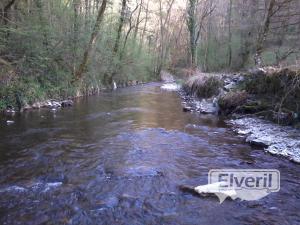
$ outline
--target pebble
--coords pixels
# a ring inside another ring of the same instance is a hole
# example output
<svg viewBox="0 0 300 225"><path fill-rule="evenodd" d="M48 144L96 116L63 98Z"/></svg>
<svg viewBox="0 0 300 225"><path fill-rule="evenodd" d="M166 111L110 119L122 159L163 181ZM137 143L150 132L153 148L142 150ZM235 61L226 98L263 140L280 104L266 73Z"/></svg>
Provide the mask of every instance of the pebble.
<svg viewBox="0 0 300 225"><path fill-rule="evenodd" d="M183 109L184 112L191 112L192 111L192 107L184 106Z"/></svg>

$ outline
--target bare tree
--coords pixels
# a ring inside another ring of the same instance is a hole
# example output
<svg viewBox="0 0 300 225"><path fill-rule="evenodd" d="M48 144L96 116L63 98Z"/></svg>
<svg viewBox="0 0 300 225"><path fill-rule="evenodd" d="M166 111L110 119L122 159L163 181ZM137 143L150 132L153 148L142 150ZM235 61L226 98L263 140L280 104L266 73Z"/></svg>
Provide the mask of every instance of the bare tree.
<svg viewBox="0 0 300 225"><path fill-rule="evenodd" d="M261 55L263 51L265 41L266 41L268 33L270 28L271 18L274 14L275 13L274 9L275 5L275 0L270 0L270 1L267 7L267 11L263 24L261 31L259 33L257 41L255 57L254 56L255 65L260 66L263 64Z"/></svg>
<svg viewBox="0 0 300 225"><path fill-rule="evenodd" d="M144 26L143 28L141 37L140 41L139 48L141 51L141 47L144 41L145 36L148 23L149 15L149 4L150 0L148 0L147 3L145 11L145 15L146 13L145 18Z"/></svg>
<svg viewBox="0 0 300 225"><path fill-rule="evenodd" d="M229 0L228 18L228 66L231 67L232 59L232 45L231 47L232 43L231 43L232 41L232 32L231 28L232 22L232 12L233 0Z"/></svg>
<svg viewBox="0 0 300 225"><path fill-rule="evenodd" d="M4 6L3 10L2 15L0 13L1 17L2 21L4 22L1 22L5 25L9 22L10 18L10 11L12 7L18 0L11 0Z"/></svg>
<svg viewBox="0 0 300 225"><path fill-rule="evenodd" d="M102 4L98 12L97 18L91 35L90 40L86 49L84 53L82 61L78 69L75 73L75 81L80 80L82 77L87 67L88 61L90 57L93 47L94 49L99 32L100 27L103 19L105 10L106 10L107 0L102 0Z"/></svg>
<svg viewBox="0 0 300 225"><path fill-rule="evenodd" d="M124 25L126 12L127 2L127 0L122 0L122 5L120 15L118 28L117 32L117 36L115 42L114 48L113 50L115 54L118 53L119 49L120 41L122 33L122 30Z"/></svg>
<svg viewBox="0 0 300 225"><path fill-rule="evenodd" d="M191 66L194 67L196 62L196 51L198 39L198 37L201 35L197 35L197 33L200 34L200 29L199 27L197 32L196 28L197 29L196 15L197 11L196 13L197 8L198 0L189 0L188 15L187 23L190 37L190 48Z"/></svg>
<svg viewBox="0 0 300 225"><path fill-rule="evenodd" d="M212 7L212 2L207 0L189 0L189 2L187 12L187 26L189 31L190 49L190 60L192 68L197 66L197 59L196 61L197 53L197 46L200 36L204 20L214 11L215 7L216 6Z"/></svg>
<svg viewBox="0 0 300 225"><path fill-rule="evenodd" d="M141 15L143 6L143 0L140 0L140 2L141 3L137 4L139 8L137 17L134 29L134 40L136 40L139 28L139 26L143 19L141 19Z"/></svg>
<svg viewBox="0 0 300 225"><path fill-rule="evenodd" d="M171 16L172 10L173 5L175 0L168 0L166 3L166 13L164 16L164 6L162 0L159 0L159 31L160 35L159 40L160 40L159 49L159 54L157 66L155 73L157 74L161 74L160 73L166 60L167 54L167 44L169 36L167 29L168 28Z"/></svg>
<svg viewBox="0 0 300 225"><path fill-rule="evenodd" d="M139 25L139 23L137 23L135 24L133 20L133 16L136 11L140 6L138 3L136 6L130 14L128 21L129 19L129 27L127 32L125 36L125 39L123 44L123 48L120 55L120 58L122 58L125 50L128 39L131 32L135 27ZM137 20L139 20L138 18ZM139 13L140 15L140 12Z"/></svg>
<svg viewBox="0 0 300 225"><path fill-rule="evenodd" d="M76 56L78 41L79 26L78 21L80 4L80 0L73 0L74 19L73 28L73 67L72 71L75 76L76 70L76 60L77 60Z"/></svg>

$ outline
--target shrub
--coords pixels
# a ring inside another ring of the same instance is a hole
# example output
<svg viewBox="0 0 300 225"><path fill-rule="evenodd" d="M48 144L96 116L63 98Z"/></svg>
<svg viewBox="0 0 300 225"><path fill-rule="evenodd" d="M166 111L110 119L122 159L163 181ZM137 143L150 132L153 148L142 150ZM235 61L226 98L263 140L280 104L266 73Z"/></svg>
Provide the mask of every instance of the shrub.
<svg viewBox="0 0 300 225"><path fill-rule="evenodd" d="M218 102L221 112L228 114L232 112L238 107L246 103L248 95L247 92L243 91L240 91L236 92L230 92L220 98Z"/></svg>
<svg viewBox="0 0 300 225"><path fill-rule="evenodd" d="M190 94L195 95L200 98L209 98L219 94L219 90L222 84L221 80L217 77L213 75L198 75L193 77L192 77L185 83L183 87L186 92Z"/></svg>

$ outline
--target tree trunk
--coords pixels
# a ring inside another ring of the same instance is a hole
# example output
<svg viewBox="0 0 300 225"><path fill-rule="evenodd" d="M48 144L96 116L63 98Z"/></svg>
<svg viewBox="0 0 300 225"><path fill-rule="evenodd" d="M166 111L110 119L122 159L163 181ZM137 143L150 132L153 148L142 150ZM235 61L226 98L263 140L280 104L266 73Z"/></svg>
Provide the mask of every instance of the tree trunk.
<svg viewBox="0 0 300 225"><path fill-rule="evenodd" d="M131 13L129 20L129 27L127 33L126 33L124 42L123 47L120 54L120 59L121 61L125 52L126 45L130 34L134 27L134 25L132 19L133 15L138 8L139 6L138 4L136 7Z"/></svg>
<svg viewBox="0 0 300 225"><path fill-rule="evenodd" d="M88 29L88 3L89 5L88 0L85 0L85 29L88 30L87 27Z"/></svg>
<svg viewBox="0 0 300 225"><path fill-rule="evenodd" d="M136 40L138 32L140 21L141 23L140 18L141 12L142 10L143 0L141 0L140 3L138 14L135 27L134 32L134 40Z"/></svg>
<svg viewBox="0 0 300 225"><path fill-rule="evenodd" d="M275 0L270 0L270 2L267 9L267 15L266 15L262 29L262 30L259 34L258 41L257 39L256 53L254 58L255 64L255 65L259 67L262 66L263 62L262 61L262 57L261 55L263 51L264 45L265 42L270 28L271 17L274 15L273 11L275 4Z"/></svg>
<svg viewBox="0 0 300 225"><path fill-rule="evenodd" d="M74 75L76 72L76 67L77 51L78 39L79 27L78 20L80 4L80 0L73 0L74 19L73 30L73 71L72 71Z"/></svg>
<svg viewBox="0 0 300 225"><path fill-rule="evenodd" d="M144 42L144 40L146 32L147 25L148 21L149 9L149 4L150 0L148 0L146 8L146 13L144 25L141 38L140 41L139 49L141 50L142 45Z"/></svg>
<svg viewBox="0 0 300 225"><path fill-rule="evenodd" d="M45 18L44 17L44 9L43 5L42 0L37 0L36 3L36 5L38 9L39 16L40 22L40 26L41 32L43 35L43 44L47 51L49 51L49 47L48 32L46 26L47 26L47 22Z"/></svg>
<svg viewBox="0 0 300 225"><path fill-rule="evenodd" d="M125 12L126 8L127 0L122 0L122 4L121 13L119 21L119 27L118 25L117 35L113 51L114 51L115 54L117 54L119 50L120 41L123 27L125 19Z"/></svg>
<svg viewBox="0 0 300 225"><path fill-rule="evenodd" d="M163 7L162 0L160 0L159 3L159 11L160 19L159 17L160 25L160 38L159 55L155 73L158 75L159 75L164 66L167 56L167 47L168 43L167 43L169 38L166 31L166 27L170 26L169 25L173 5L175 0L170 0L168 3L168 7L165 19L164 18L164 12Z"/></svg>
<svg viewBox="0 0 300 225"><path fill-rule="evenodd" d="M107 0L102 0L102 4L98 12L97 18L91 35L90 40L86 49L81 63L78 69L75 74L75 81L80 80L82 77L87 67L88 61L90 57L92 49L96 43L97 38L99 33L100 26L103 20L104 14L106 8L107 2Z"/></svg>
<svg viewBox="0 0 300 225"><path fill-rule="evenodd" d="M229 0L229 4L228 19L228 66L231 67L232 59L232 49L231 45L232 39L231 27L232 19L232 4L233 4L232 0Z"/></svg>
<svg viewBox="0 0 300 225"><path fill-rule="evenodd" d="M196 0L189 0L188 17L188 21L187 19L189 33L190 45L190 63L192 68L194 68L196 65L196 59L195 61L196 55L196 16Z"/></svg>
<svg viewBox="0 0 300 225"><path fill-rule="evenodd" d="M12 6L13 6L16 1L17 0L11 0L4 8L3 13L1 17L2 20L4 25L8 25L6 24L8 23L10 18L10 13L9 15Z"/></svg>
<svg viewBox="0 0 300 225"><path fill-rule="evenodd" d="M16 2L18 0L11 0L4 8L2 16L1 17L1 12L0 15L3 25L6 26L4 27L8 26L9 21L11 20L10 15L10 13L11 9ZM10 35L10 31L8 28L5 32L5 36L8 41Z"/></svg>

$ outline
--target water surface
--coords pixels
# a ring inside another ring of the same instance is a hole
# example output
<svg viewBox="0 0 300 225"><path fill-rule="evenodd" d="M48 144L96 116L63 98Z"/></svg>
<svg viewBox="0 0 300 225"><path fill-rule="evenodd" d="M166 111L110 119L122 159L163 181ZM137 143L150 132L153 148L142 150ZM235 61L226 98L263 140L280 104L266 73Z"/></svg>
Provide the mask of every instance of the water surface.
<svg viewBox="0 0 300 225"><path fill-rule="evenodd" d="M45 110L28 112L14 116L15 124L8 126L4 123L7 118L2 118L0 132L0 224L6 224L191 224L300 224L300 166L282 158L271 156L260 149L252 148L230 130L220 118L183 112L180 99L175 92L162 91L159 84L150 84L145 86L134 87L79 100L73 108L61 109L56 112ZM217 198L201 198L180 191L178 186L183 184L190 185L200 185L207 184L207 174L209 170L218 168L277 169L281 171L281 191L270 195L259 201L249 202L227 200L220 205Z"/></svg>

